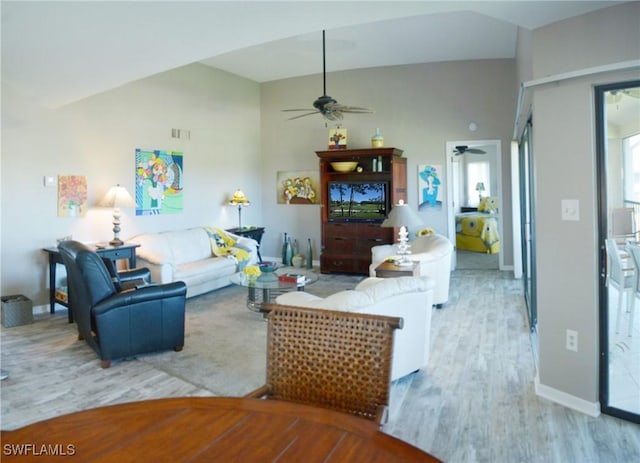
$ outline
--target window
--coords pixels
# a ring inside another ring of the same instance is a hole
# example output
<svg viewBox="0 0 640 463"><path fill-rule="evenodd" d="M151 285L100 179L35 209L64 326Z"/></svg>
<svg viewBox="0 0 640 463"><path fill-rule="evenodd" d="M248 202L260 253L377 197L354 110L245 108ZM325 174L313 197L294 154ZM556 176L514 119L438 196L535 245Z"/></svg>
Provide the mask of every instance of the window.
<svg viewBox="0 0 640 463"><path fill-rule="evenodd" d="M470 205L476 205L480 203L480 196L484 197L491 196L490 171L490 164L486 161L472 161L467 163L466 169L467 181L467 190L466 194ZM478 183L482 183L484 187L484 191L476 191Z"/></svg>
<svg viewBox="0 0 640 463"><path fill-rule="evenodd" d="M640 203L640 134L623 139L624 176L624 202Z"/></svg>

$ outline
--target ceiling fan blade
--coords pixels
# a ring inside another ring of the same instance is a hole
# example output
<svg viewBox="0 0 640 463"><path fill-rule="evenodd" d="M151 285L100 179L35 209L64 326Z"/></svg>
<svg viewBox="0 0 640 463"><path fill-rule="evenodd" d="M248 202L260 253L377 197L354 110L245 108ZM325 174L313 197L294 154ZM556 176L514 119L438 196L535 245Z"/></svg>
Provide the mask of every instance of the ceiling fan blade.
<svg viewBox="0 0 640 463"><path fill-rule="evenodd" d="M308 116L310 115L314 115L319 113L319 111L314 111L312 112L311 112L295 116L288 118L288 120L292 120Z"/></svg>
<svg viewBox="0 0 640 463"><path fill-rule="evenodd" d="M474 148L470 148L466 145L458 145L460 146L456 146L453 152L456 155L460 155L465 153L476 154L486 154L486 152L480 149Z"/></svg>
<svg viewBox="0 0 640 463"><path fill-rule="evenodd" d="M286 109L280 110L284 112L299 111L316 111L315 109L311 108L301 108L299 109Z"/></svg>
<svg viewBox="0 0 640 463"><path fill-rule="evenodd" d="M348 107L350 108L341 109L340 111L345 113L366 114L373 114L374 112L373 110L366 108L362 108Z"/></svg>

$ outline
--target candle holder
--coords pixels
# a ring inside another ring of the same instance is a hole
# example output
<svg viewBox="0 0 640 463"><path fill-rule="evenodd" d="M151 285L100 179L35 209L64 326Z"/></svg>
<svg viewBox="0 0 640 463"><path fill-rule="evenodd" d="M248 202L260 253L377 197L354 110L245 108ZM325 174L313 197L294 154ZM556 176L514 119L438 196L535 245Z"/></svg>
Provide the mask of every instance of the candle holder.
<svg viewBox="0 0 640 463"><path fill-rule="evenodd" d="M410 250L411 246L408 241L408 232L405 226L401 226L398 235L399 237L397 246L399 258L395 265L404 266L408 266L414 263L407 257L411 254Z"/></svg>
<svg viewBox="0 0 640 463"><path fill-rule="evenodd" d="M406 204L403 200L399 200L398 204L394 205L385 221L380 225L383 227L399 227L397 247L399 258L397 265L406 266L412 265L414 263L407 257L411 254L408 236L409 235L407 227L411 227L418 229L423 225L421 220Z"/></svg>

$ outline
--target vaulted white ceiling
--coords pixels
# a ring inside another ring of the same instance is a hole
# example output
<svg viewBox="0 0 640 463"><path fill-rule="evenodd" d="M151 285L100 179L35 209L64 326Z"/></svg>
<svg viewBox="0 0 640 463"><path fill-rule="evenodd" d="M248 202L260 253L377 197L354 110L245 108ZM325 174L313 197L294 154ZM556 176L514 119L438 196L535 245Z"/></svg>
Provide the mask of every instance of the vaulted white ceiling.
<svg viewBox="0 0 640 463"><path fill-rule="evenodd" d="M435 61L515 57L517 27L534 29L553 22L624 2L603 1L315 1L272 2L220 1L54 2L20 2L2 1L2 70L3 90L37 105L54 108L172 68L199 62L260 82L322 72L321 29L327 29L327 72L331 71Z"/></svg>

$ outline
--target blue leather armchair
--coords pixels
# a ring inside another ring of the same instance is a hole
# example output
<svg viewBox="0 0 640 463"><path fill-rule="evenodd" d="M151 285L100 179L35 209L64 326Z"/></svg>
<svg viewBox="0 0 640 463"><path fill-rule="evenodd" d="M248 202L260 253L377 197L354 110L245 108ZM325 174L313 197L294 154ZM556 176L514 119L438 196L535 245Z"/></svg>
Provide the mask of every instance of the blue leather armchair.
<svg viewBox="0 0 640 463"><path fill-rule="evenodd" d="M59 244L59 250L67 271L71 309L78 328L79 338L84 339L96 352L100 358L102 367L107 369L113 360L145 353L169 349L180 351L184 344L186 284L180 281L161 285L141 285L119 290L120 285L127 288L127 284L121 280L122 275L115 273L113 268L109 268L98 254L82 243L75 241L65 241ZM148 271L137 269L130 273L126 279L133 277L148 279Z"/></svg>

